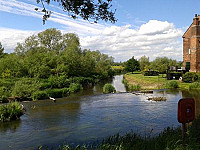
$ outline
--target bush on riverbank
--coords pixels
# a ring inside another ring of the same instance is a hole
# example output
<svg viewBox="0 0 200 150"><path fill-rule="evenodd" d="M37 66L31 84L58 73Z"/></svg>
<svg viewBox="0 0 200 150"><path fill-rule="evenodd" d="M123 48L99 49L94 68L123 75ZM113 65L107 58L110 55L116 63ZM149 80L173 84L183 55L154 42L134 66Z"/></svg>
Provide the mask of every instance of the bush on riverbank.
<svg viewBox="0 0 200 150"><path fill-rule="evenodd" d="M47 99L48 97L48 95L46 91L37 91L33 93L32 96L33 101L34 100L38 100Z"/></svg>
<svg viewBox="0 0 200 150"><path fill-rule="evenodd" d="M172 81L167 82L164 87L168 89L178 88L179 86L177 81L174 80L170 80Z"/></svg>
<svg viewBox="0 0 200 150"><path fill-rule="evenodd" d="M21 115L22 116L23 115L22 106L21 107L20 103L16 102L11 102L13 103L9 103L6 105L0 105L0 121L2 122L14 120L19 119Z"/></svg>
<svg viewBox="0 0 200 150"><path fill-rule="evenodd" d="M71 83L69 87L69 89L70 93L74 93L78 92L83 89L81 84L77 83Z"/></svg>
<svg viewBox="0 0 200 150"><path fill-rule="evenodd" d="M194 82L198 80L198 75L196 73L192 72L188 72L184 74L182 78L183 82L190 83Z"/></svg>
<svg viewBox="0 0 200 150"><path fill-rule="evenodd" d="M110 84L105 84L103 88L103 93L112 93L116 92L116 89L114 88L115 87Z"/></svg>
<svg viewBox="0 0 200 150"><path fill-rule="evenodd" d="M191 83L189 86L190 91L191 89L195 89L200 88L200 83L198 82L193 82L195 83Z"/></svg>
<svg viewBox="0 0 200 150"><path fill-rule="evenodd" d="M26 98L31 98L32 94L33 93L37 91L39 91L40 86L40 82L35 79L29 78L22 78L22 79L16 82L13 88L12 95L15 96L21 97L24 100L28 99Z"/></svg>

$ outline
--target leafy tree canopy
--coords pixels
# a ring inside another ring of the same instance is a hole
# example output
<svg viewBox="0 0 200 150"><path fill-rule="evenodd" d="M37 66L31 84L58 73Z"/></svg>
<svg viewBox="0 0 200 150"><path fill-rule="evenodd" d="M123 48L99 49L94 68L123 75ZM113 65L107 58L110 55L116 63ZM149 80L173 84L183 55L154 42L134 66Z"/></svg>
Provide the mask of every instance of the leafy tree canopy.
<svg viewBox="0 0 200 150"><path fill-rule="evenodd" d="M46 29L46 30L35 35L30 36L23 42L18 44L16 48L14 53L8 54L0 59L0 77L5 78L16 78L26 77L47 79L51 76L65 76L66 78L75 77L96 77L99 79L104 79L109 77L113 75L113 71L111 65L113 62L113 58L105 54L103 54L98 51L82 50L80 46L79 38L76 34L72 33L67 33L63 34L58 30L54 28Z"/></svg>
<svg viewBox="0 0 200 150"><path fill-rule="evenodd" d="M132 58L128 60L125 64L125 70L133 73L135 71L136 71L140 69L139 63L136 59L135 60L133 56Z"/></svg>
<svg viewBox="0 0 200 150"><path fill-rule="evenodd" d="M68 12L69 16L70 16L74 19L78 18L79 16L85 20L89 20L95 22L93 23L97 23L99 19L100 20L109 21L114 24L117 20L114 15L116 10L112 11L110 8L113 6L111 4L112 0L36 0L37 3L42 3L44 9L41 11L44 12L43 21L43 23L50 17L51 13L51 11L47 11L45 8L44 3L50 4L51 2L55 2L59 4L59 6L61 6L63 10L64 11ZM38 8L34 9L37 10L38 10Z"/></svg>
<svg viewBox="0 0 200 150"><path fill-rule="evenodd" d="M142 71L150 65L149 58L150 57L148 57L144 55L145 56L143 56L139 59L140 69Z"/></svg>
<svg viewBox="0 0 200 150"><path fill-rule="evenodd" d="M150 69L159 71L161 73L166 73L168 66L179 66L179 64L175 61L177 60L173 60L166 57L158 57L153 61L151 62Z"/></svg>

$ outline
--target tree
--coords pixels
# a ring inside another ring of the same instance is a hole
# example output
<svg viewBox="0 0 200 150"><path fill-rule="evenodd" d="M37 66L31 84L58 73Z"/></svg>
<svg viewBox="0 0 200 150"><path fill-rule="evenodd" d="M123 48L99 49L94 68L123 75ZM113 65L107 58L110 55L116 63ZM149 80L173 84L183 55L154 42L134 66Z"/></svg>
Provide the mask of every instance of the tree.
<svg viewBox="0 0 200 150"><path fill-rule="evenodd" d="M111 4L112 0L89 0L36 0L37 3L42 3L43 7L42 13L43 12L44 12L43 19L43 23L50 17L51 13L51 11L47 11L45 8L44 3L45 2L48 4L52 3L50 2L55 2L59 4L59 6L61 6L63 10L64 11L68 12L69 16L70 16L74 19L78 18L79 17L83 18L85 20L94 21L92 22L97 23L98 20L110 21L111 23L115 23L117 20L114 15L116 10L113 11L109 9L113 6ZM38 9L39 8L35 8L36 12Z"/></svg>
<svg viewBox="0 0 200 150"><path fill-rule="evenodd" d="M140 69L139 64L139 63L135 58L134 60L134 55L132 58L128 60L125 64L125 70L129 72L133 72L132 73L135 71L139 70Z"/></svg>
<svg viewBox="0 0 200 150"><path fill-rule="evenodd" d="M169 63L169 59L166 57L158 57L153 61L151 63L150 68L153 70L159 71L159 73L166 73L166 71L168 67Z"/></svg>
<svg viewBox="0 0 200 150"><path fill-rule="evenodd" d="M38 36L37 37L40 44L40 46L44 47L51 51L59 51L60 47L60 41L62 37L62 35L61 31L54 28L49 28L51 29L46 29L45 31L38 33Z"/></svg>
<svg viewBox="0 0 200 150"><path fill-rule="evenodd" d="M146 57L145 55L143 56L139 59L140 69L142 71L148 67L150 63L149 61L149 57Z"/></svg>
<svg viewBox="0 0 200 150"><path fill-rule="evenodd" d="M4 49L0 41L0 57L3 55L4 51Z"/></svg>
<svg viewBox="0 0 200 150"><path fill-rule="evenodd" d="M76 34L72 33L62 34L61 31L54 28L49 28L44 31L37 34L38 35L33 35L25 39L26 40L22 43L17 43L17 47L15 49L15 53L18 55L32 55L37 52L43 53L46 52L55 52L55 54L57 54L66 50L67 47L71 47L70 46L75 44L78 47L80 47L79 37Z"/></svg>
<svg viewBox="0 0 200 150"><path fill-rule="evenodd" d="M168 66L180 66L179 62L178 64L176 60L173 60L166 57L158 57L153 61L151 62L150 69L159 71L161 73L166 73L166 72L168 68Z"/></svg>

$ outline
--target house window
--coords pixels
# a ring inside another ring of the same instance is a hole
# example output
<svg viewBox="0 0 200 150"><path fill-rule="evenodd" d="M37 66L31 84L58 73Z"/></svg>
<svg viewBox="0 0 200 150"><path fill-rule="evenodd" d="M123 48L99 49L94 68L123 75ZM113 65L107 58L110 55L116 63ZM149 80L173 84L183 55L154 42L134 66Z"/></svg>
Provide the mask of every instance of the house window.
<svg viewBox="0 0 200 150"><path fill-rule="evenodd" d="M189 48L188 53L191 54L191 49L190 50Z"/></svg>

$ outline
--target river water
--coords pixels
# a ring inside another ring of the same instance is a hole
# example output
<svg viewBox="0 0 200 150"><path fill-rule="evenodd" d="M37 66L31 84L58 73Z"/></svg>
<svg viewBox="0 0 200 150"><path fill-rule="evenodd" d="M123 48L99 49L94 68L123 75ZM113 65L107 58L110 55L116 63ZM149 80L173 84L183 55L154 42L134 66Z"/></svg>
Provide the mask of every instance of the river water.
<svg viewBox="0 0 200 150"><path fill-rule="evenodd" d="M179 99L183 97L194 97L196 104L196 115L200 114L200 93L196 91L191 92L187 91L171 90L155 90L153 95L146 94L140 95L136 95L128 93L102 94L102 87L105 83L101 83L76 95L72 95L66 98L57 99L56 104L49 100L45 100L33 102L22 102L27 110L20 120L7 123L0 124L0 149L4 150L13 149L37 149L38 146L43 145L54 146L56 147L64 142L68 144L74 144L91 142L101 140L106 137L119 133L122 135L130 131L138 133L144 136L149 135L154 136L161 132L165 127L176 127L180 125L177 120L177 104ZM125 92L126 90L122 82L123 75L118 75L113 79L112 84L116 87L116 91ZM166 101L156 102L146 100L150 96L164 96L168 99Z"/></svg>

